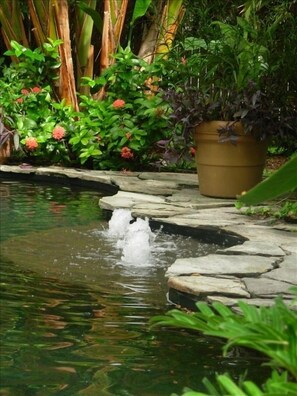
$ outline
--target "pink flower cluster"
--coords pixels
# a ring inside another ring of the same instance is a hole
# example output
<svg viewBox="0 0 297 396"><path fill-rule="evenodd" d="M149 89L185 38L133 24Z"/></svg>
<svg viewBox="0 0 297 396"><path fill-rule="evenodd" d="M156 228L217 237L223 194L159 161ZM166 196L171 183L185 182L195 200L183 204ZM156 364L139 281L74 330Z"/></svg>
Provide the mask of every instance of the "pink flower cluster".
<svg viewBox="0 0 297 396"><path fill-rule="evenodd" d="M118 99L113 102L113 107L116 108L123 108L125 105L125 101L121 99Z"/></svg>
<svg viewBox="0 0 297 396"><path fill-rule="evenodd" d="M56 140L60 140L64 138L66 133L65 128L61 126L57 125L53 130L52 133L52 137Z"/></svg>
<svg viewBox="0 0 297 396"><path fill-rule="evenodd" d="M33 151L37 149L38 145L37 139L34 137L27 137L25 141L25 145L28 150Z"/></svg>
<svg viewBox="0 0 297 396"><path fill-rule="evenodd" d="M130 148L129 148L125 146L121 150L121 157L127 159L131 159L135 156L134 155Z"/></svg>
<svg viewBox="0 0 297 396"><path fill-rule="evenodd" d="M37 94L41 92L41 88L37 86L34 87L30 89L25 88L21 89L21 94L25 96L29 95L31 93ZM22 97L20 97L16 99L16 102L19 103L23 103L23 101L24 101Z"/></svg>

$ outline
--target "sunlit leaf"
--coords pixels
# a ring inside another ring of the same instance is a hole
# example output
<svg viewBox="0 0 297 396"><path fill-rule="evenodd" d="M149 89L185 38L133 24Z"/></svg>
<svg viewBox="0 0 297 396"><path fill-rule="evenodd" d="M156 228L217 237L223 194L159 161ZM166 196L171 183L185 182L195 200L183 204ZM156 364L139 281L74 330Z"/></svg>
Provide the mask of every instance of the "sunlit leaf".
<svg viewBox="0 0 297 396"><path fill-rule="evenodd" d="M239 198L239 202L249 205L255 205L260 203L264 201L270 200L278 197L286 193L291 192L297 188L297 155L294 155L291 159L269 177L265 180L260 183L250 190L244 195Z"/></svg>

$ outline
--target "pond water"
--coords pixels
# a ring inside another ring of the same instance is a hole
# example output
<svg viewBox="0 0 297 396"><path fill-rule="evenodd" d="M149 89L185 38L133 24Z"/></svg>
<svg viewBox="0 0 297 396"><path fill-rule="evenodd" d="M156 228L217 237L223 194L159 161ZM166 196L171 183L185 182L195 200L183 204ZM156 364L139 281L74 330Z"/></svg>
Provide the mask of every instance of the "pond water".
<svg viewBox="0 0 297 396"><path fill-rule="evenodd" d="M122 253L117 239L107 235L109 225L98 205L100 195L97 191L66 187L5 180L0 183L1 205L1 323L0 327L1 355L0 396L94 395L99 396L116 395L121 396L165 396L175 392L180 394L185 386L202 391L201 381L206 376L212 379L215 373L229 371L236 377L245 370L249 370L250 378L257 379L259 362L257 357L235 352L223 359L220 341L175 329L164 329L150 330L148 325L149 317L165 312L171 308L166 299L167 286L164 274L168 266L178 257L203 255L216 250L217 246L203 244L191 238L167 235L161 232L156 236L152 249L152 258L148 265L127 263L121 259Z"/></svg>

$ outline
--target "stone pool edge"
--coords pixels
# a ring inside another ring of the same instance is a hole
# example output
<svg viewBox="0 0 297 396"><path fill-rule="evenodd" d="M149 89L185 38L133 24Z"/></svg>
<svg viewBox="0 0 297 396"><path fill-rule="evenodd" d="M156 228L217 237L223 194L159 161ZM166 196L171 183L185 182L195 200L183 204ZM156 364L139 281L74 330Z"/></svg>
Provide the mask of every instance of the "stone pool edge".
<svg viewBox="0 0 297 396"><path fill-rule="evenodd" d="M102 209L110 211L120 208L130 209L134 217L147 217L154 228L161 226L167 231L196 236L207 242L212 242L219 239L226 241L226 248L217 249L216 253L201 257L190 257L176 260L167 270L168 284L168 299L171 303L195 310L195 302L202 300L209 302L219 301L233 308L239 300L258 306L272 306L275 297L281 295L285 302L292 303L292 295L290 288L297 285L297 225L280 222L271 223L269 219L253 219L243 214L234 207L234 200L209 198L200 195L197 175L189 173L119 172L113 171L99 171L59 167L55 166L45 167L33 167L25 165L0 165L0 177L14 177L37 180L52 180L56 183L85 185L110 194L100 199L99 204Z"/></svg>

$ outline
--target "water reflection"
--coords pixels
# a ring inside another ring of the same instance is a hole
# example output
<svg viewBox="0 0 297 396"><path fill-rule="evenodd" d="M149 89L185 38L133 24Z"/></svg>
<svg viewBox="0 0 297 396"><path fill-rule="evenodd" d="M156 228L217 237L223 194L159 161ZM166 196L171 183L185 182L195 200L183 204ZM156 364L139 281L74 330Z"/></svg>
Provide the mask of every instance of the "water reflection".
<svg viewBox="0 0 297 396"><path fill-rule="evenodd" d="M177 257L191 251L201 255L207 247L187 238L169 239L162 234L156 246L155 265L147 267L127 266L121 261L121 252L116 245L116 240L104 237L107 225L103 220L98 205L98 194L58 187L45 187L22 183L3 184L8 194L3 196L5 211L1 211L1 305L0 309L1 365L0 395L74 395L165 396L173 392L180 393L184 385L200 390L202 378L226 369L229 363L234 364L233 372L242 371L242 366L253 368L253 361L245 356L222 359L220 342L177 330L158 331L152 332L148 329L148 320L151 316L167 310L165 269Z"/></svg>

